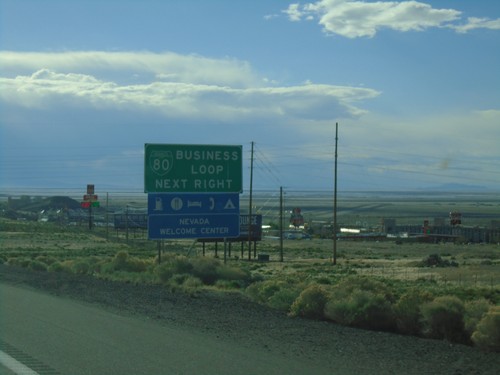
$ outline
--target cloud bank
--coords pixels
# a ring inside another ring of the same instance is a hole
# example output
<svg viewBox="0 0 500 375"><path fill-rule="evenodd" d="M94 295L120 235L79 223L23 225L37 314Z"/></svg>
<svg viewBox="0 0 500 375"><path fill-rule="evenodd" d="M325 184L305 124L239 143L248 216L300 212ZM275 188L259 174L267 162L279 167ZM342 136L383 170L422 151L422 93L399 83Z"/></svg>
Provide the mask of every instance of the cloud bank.
<svg viewBox="0 0 500 375"><path fill-rule="evenodd" d="M0 52L0 65L6 73L0 79L0 100L6 104L42 110L49 110L57 108L88 108L112 110L129 110L152 111L170 118L198 119L204 118L228 121L248 117L285 118L313 120L348 118L355 117L366 112L357 103L377 97L380 93L374 89L309 83L292 86L265 85L266 79L257 75L246 62L226 59L210 59L199 56L184 56L170 53L96 52L84 52L40 53Z"/></svg>
<svg viewBox="0 0 500 375"><path fill-rule="evenodd" d="M451 28L460 33L465 33L473 29L484 28L496 30L500 29L500 19L492 20L485 18L470 18L463 20L461 11L453 9L437 9L426 3L415 1L378 1L374 2L339 0L319 0L319 1L302 5L295 3L283 11L291 21L297 22L302 20L317 21L325 33L343 36L347 38L374 37L380 30L389 29L402 32L415 31L422 31L429 28Z"/></svg>

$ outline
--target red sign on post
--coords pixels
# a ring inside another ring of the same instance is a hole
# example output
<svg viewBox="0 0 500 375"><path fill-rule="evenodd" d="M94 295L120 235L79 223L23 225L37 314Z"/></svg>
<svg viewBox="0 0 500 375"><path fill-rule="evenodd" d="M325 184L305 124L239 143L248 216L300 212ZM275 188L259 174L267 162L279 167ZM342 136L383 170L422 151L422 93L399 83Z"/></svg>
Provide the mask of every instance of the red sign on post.
<svg viewBox="0 0 500 375"><path fill-rule="evenodd" d="M89 208L91 204L91 202L87 201L85 202L81 202L81 207L84 208Z"/></svg>

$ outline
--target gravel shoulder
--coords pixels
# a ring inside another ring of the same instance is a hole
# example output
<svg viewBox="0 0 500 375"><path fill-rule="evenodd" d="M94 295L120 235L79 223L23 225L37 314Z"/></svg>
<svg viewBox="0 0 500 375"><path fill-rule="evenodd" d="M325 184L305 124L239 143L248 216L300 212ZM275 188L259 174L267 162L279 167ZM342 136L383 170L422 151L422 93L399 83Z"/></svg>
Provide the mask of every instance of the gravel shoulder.
<svg viewBox="0 0 500 375"><path fill-rule="evenodd" d="M192 296L179 292L172 292L158 285L139 285L102 280L87 276L80 276L63 273L37 272L15 267L0 265L0 282L37 289L62 297L98 305L102 308L120 314L133 315L141 319L151 319L163 324L181 326L185 329L192 329L244 347L263 349L286 357L311 361L336 374L497 374L500 367L500 354L483 352L475 348L441 341L424 339L387 333L367 331L340 326L329 322L293 318L255 303L237 293L202 292Z"/></svg>

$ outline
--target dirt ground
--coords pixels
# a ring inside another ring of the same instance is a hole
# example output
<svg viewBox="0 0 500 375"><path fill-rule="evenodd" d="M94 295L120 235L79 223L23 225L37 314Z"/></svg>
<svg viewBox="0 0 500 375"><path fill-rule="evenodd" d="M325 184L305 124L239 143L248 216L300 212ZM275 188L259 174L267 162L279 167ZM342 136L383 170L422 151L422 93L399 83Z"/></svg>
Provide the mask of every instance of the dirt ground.
<svg viewBox="0 0 500 375"><path fill-rule="evenodd" d="M209 334L223 340L245 346L250 350L257 347L292 358L302 358L311 360L335 374L496 374L500 368L500 354L483 352L475 348L438 341L378 332L353 329L322 321L314 321L289 317L284 314L256 304L237 293L224 294L205 292L191 296L179 292L174 293L158 285L138 285L100 280L91 277L57 273L37 272L0 264L0 282L36 288L58 296L80 300L120 314L132 315L146 319L153 319L161 323L177 325Z"/></svg>

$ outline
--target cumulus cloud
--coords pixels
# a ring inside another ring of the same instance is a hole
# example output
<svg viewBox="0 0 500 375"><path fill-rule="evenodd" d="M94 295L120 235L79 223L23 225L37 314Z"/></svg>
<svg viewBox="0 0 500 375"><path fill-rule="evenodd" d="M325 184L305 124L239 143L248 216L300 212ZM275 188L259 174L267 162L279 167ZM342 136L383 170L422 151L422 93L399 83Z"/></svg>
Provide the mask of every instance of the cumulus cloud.
<svg viewBox="0 0 500 375"><path fill-rule="evenodd" d="M1 63L9 66L18 62L22 69L39 69L29 75L16 75L12 77L0 77L0 83L3 88L0 94L1 101L23 107L52 110L64 106L83 108L90 107L98 109L155 111L167 117L192 119L201 117L226 120L261 117L276 117L306 119L310 120L355 117L364 113L363 109L357 107L359 102L376 97L380 93L374 89L327 85L307 84L296 86L263 86L262 82L246 63L234 61L199 58L196 63L184 65L178 62L183 60L179 55L175 63L162 55L146 54L126 54L129 59L123 59L123 53L118 56L114 53L85 53L77 52L75 57L69 53L55 54L39 54L36 59L33 53L0 53ZM110 69L116 63L112 76L131 73L136 69L143 74L151 74L150 82L129 83L103 78L102 68ZM159 61L171 61L162 68ZM91 61L98 61L94 66ZM191 62L191 56L186 59ZM78 57L82 59L79 65Z"/></svg>
<svg viewBox="0 0 500 375"><path fill-rule="evenodd" d="M493 20L474 18L469 18L465 25L459 25L455 23L461 19L462 12L454 9L437 9L426 3L415 1L381 1L373 2L342 0L319 0L319 1L302 5L295 3L290 5L284 12L288 17L290 21L311 20L317 19L326 34L334 34L349 38L368 37L373 37L382 29L390 29L403 32L412 31L420 31L434 27L445 27L452 28L459 32L464 33L473 29L479 28L500 29L500 19Z"/></svg>
<svg viewBox="0 0 500 375"><path fill-rule="evenodd" d="M460 33L466 33L471 30L483 28L494 30L500 30L500 19L491 20L486 18L469 17L467 20L467 23L463 24L464 25L453 26L453 29Z"/></svg>

